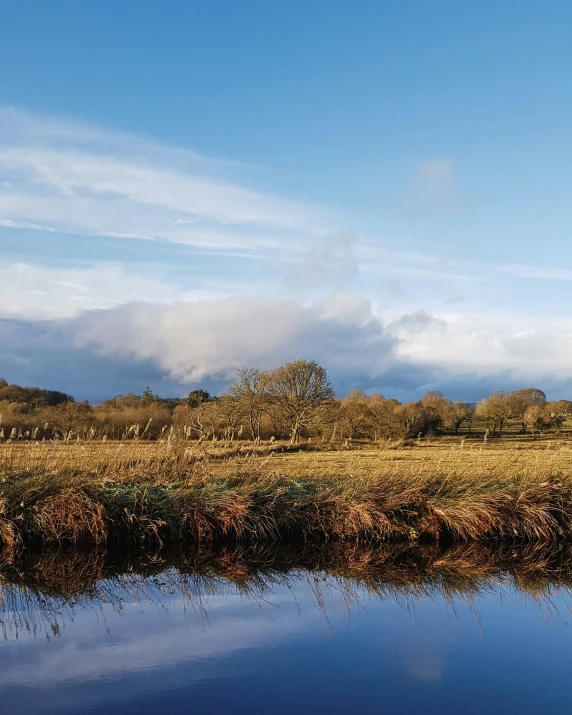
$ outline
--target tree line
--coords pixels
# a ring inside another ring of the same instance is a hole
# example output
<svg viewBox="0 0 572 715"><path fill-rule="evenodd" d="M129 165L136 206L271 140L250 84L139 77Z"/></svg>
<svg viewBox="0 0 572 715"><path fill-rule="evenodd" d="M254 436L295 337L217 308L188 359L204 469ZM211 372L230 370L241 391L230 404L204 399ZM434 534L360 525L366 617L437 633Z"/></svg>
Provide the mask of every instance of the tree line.
<svg viewBox="0 0 572 715"><path fill-rule="evenodd" d="M148 388L141 394L119 395L98 405L74 401L72 397L61 392L9 385L5 380L0 380L0 440L35 439L169 439L174 436L197 440L250 440L258 444L263 440L288 439L293 445L303 438L325 443L334 442L396 440L443 434L474 434L475 424L488 436L502 436L509 421L518 423L519 433L560 432L572 410L572 402L565 400L549 402L541 389L524 388L509 392L496 392L475 405L459 401L453 402L437 391L430 391L420 400L403 403L377 393L369 394L357 389L341 399L337 398L325 369L313 361L298 360L267 371L242 366L237 372L236 378L224 394L214 397L203 389L196 389L183 398L161 398Z"/></svg>

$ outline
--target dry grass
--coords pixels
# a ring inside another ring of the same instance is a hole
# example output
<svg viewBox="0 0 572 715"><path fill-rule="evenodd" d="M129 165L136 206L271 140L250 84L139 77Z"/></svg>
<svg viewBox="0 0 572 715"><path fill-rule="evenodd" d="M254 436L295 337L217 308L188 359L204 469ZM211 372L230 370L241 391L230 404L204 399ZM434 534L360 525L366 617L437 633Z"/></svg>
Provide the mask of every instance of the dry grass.
<svg viewBox="0 0 572 715"><path fill-rule="evenodd" d="M15 443L0 445L0 539L9 560L23 545L44 543L97 545L106 543L161 544L168 542L248 542L297 538L363 541L399 540L409 542L447 540L461 542L500 539L535 541L569 537L572 526L572 449L568 442L546 441L489 445L458 440L396 448L392 446L346 451L288 451L285 445L264 446L211 444L206 447L183 441L144 443L88 442L83 444Z"/></svg>

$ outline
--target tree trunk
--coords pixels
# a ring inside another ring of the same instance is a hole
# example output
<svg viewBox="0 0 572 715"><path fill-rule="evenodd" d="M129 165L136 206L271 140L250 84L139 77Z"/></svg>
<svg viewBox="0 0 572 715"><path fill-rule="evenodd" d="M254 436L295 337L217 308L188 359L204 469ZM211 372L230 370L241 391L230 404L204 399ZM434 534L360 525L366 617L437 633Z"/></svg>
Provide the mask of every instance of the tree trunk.
<svg viewBox="0 0 572 715"><path fill-rule="evenodd" d="M290 443L292 444L296 444L298 443L300 427L297 423L291 427L291 439Z"/></svg>

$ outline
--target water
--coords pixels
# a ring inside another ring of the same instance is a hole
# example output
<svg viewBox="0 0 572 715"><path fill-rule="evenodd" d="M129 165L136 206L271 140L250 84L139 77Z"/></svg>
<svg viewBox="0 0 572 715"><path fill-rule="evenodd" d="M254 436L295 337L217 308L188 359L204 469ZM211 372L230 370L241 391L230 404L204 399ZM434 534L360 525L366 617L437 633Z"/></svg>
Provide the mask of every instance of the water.
<svg viewBox="0 0 572 715"><path fill-rule="evenodd" d="M535 551L492 553L483 549L456 549L445 552L386 552L339 546L320 550L198 553L117 561L100 554L45 554L26 564L3 569L0 610L5 639L0 645L0 701L3 713L125 713L213 713L570 713L572 709L571 569L562 555Z"/></svg>

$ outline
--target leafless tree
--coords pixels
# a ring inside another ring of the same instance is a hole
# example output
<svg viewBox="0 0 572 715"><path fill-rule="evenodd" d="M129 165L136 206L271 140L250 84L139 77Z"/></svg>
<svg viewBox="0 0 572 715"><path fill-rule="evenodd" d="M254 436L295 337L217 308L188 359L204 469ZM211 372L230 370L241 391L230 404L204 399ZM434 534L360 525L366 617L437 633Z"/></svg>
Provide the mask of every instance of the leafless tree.
<svg viewBox="0 0 572 715"><path fill-rule="evenodd" d="M334 391L325 369L313 361L298 360L263 374L262 383L265 401L276 408L289 429L292 444L297 443L302 430L310 427L324 409L327 403L334 398Z"/></svg>
<svg viewBox="0 0 572 715"><path fill-rule="evenodd" d="M458 401L453 404L446 417L446 426L452 428L455 435L457 435L460 427L464 422L468 422L469 426L469 435L471 430L471 426L475 411L473 407L461 401Z"/></svg>
<svg viewBox="0 0 572 715"><path fill-rule="evenodd" d="M236 380L228 389L228 395L237 403L239 411L246 419L250 428L252 440L259 444L261 439L261 423L264 410L264 397L263 382L262 378L263 374L259 369L250 367L241 367L237 372Z"/></svg>
<svg viewBox="0 0 572 715"><path fill-rule="evenodd" d="M522 427L522 434L526 433L527 422L525 418L526 413L529 407L534 406L541 406L546 404L546 396L544 392L537 388L522 388L514 391L508 395L507 400L511 410L511 416L520 420Z"/></svg>
<svg viewBox="0 0 572 715"><path fill-rule="evenodd" d="M368 437L370 432L372 422L369 407L369 398L362 390L355 390L341 400L341 407L340 414L343 426L344 435L353 439L361 437Z"/></svg>
<svg viewBox="0 0 572 715"><path fill-rule="evenodd" d="M511 416L512 412L512 408L507 395L504 391L499 391L494 393L489 397L481 401L477 406L476 413L485 419L488 427L491 422L493 426L493 434L496 434L497 428L499 437L502 436L503 427Z"/></svg>

